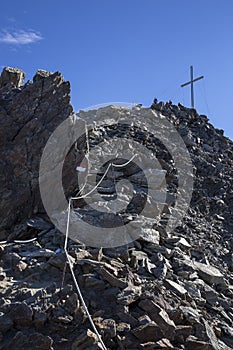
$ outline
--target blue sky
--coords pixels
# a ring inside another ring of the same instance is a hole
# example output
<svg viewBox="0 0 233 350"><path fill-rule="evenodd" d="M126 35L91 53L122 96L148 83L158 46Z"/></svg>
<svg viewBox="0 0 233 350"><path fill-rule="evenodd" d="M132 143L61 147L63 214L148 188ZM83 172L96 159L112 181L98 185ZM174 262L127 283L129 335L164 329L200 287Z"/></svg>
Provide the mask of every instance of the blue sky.
<svg viewBox="0 0 233 350"><path fill-rule="evenodd" d="M155 97L165 101L170 99L175 103L180 102L190 107L190 87L181 88L179 85L189 80L189 66L194 65L194 76L204 75L204 79L195 83L195 107L200 114L206 114L215 127L224 129L226 135L233 139L233 19L233 0L227 0L46 0L36 1L26 0L2 1L0 17L0 67L9 66L22 68L26 73L26 79L31 79L38 68L53 71L61 71L66 79L72 83L72 103L76 111L91 105L115 101L121 102L140 103L149 106Z"/></svg>

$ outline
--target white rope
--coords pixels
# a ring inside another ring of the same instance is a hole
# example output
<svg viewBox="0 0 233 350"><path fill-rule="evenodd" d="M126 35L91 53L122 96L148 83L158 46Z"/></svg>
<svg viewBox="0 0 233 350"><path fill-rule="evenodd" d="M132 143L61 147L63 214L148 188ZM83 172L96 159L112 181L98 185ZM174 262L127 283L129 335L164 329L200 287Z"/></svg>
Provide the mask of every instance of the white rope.
<svg viewBox="0 0 233 350"><path fill-rule="evenodd" d="M84 195L77 197L70 197L68 204L68 210L66 230L64 246L64 250L71 274L76 288L80 299L91 325L98 339L102 350L107 350L107 349L93 321L85 302L81 291L77 281L69 255L67 249L69 233L70 219L72 200L85 198L95 191L102 182L110 168L111 167L121 168L126 166L138 155L136 154L127 162L123 164L118 164L110 163L102 177L95 187L88 193ZM37 237L31 239L25 240L0 241L1 245L12 243L29 243L34 241L38 239ZM89 145L88 134L87 125L86 128L87 151L88 155L90 148ZM64 281L65 268L63 273L62 286ZM86 184L82 189L83 190Z"/></svg>
<svg viewBox="0 0 233 350"><path fill-rule="evenodd" d="M95 333L101 345L101 349L103 350L107 350L99 333L93 321L85 302L83 297L75 275L73 269L73 267L67 250L69 231L70 219L71 205L73 198L69 199L68 209L68 213L66 231L64 246L64 250L66 257L70 270L74 283L78 293L80 299L86 314ZM65 274L65 270L64 268L62 284L63 285Z"/></svg>
<svg viewBox="0 0 233 350"><path fill-rule="evenodd" d="M78 293L79 297L90 322L91 325L101 345L102 350L107 350L99 333L93 321L85 302L81 291L74 273L73 268L67 249L68 240L69 232L70 216L71 208L71 204L72 198L69 199L68 212L67 225L66 230L66 234L64 246L64 250L66 255L67 260L70 270L74 283ZM63 280L62 284L63 286L64 278L64 272L63 274Z"/></svg>
<svg viewBox="0 0 233 350"><path fill-rule="evenodd" d="M65 252L67 250L68 238L69 232L70 216L71 204L72 198L69 199L68 210L68 215L67 220L66 233L64 247Z"/></svg>
<svg viewBox="0 0 233 350"><path fill-rule="evenodd" d="M89 155L90 150L89 141L88 134L88 130L86 122L85 123L85 128L86 138L87 152L87 158Z"/></svg>
<svg viewBox="0 0 233 350"><path fill-rule="evenodd" d="M109 164L105 172L100 180L94 188L89 192L88 193L78 197L72 197L69 199L74 200L81 199L85 198L95 191L102 182L108 172L111 166L116 167L121 168L119 167L124 167L130 163L137 155L137 154L133 156L132 157L129 161L125 162L127 163L121 164L109 163Z"/></svg>
<svg viewBox="0 0 233 350"><path fill-rule="evenodd" d="M65 248L65 252L68 263L74 282L76 288L80 299L86 313L94 331L97 336L100 343L102 347L102 350L107 350L99 333L94 323L87 307L82 295L82 293L79 286L73 270L72 264L70 260L69 255L66 249Z"/></svg>
<svg viewBox="0 0 233 350"><path fill-rule="evenodd" d="M10 243L10 242L6 240L4 241L0 241L0 245L2 245Z"/></svg>
<svg viewBox="0 0 233 350"><path fill-rule="evenodd" d="M102 182L108 172L111 166L112 167L118 167L116 168L124 167L130 163L136 156L135 154L130 160L125 163L120 165L118 164L110 163L107 168L102 177L95 187L89 192L88 193L78 197L71 197L69 200L68 207L67 220L66 233L65 238L64 249L72 277L76 288L80 299L92 327L96 335L97 336L102 348L102 350L107 350L95 325L90 314L83 297L81 291L74 273L72 263L71 263L67 249L69 232L70 219L71 209L71 204L73 200L82 199L88 196L95 191Z"/></svg>
<svg viewBox="0 0 233 350"><path fill-rule="evenodd" d="M81 199L85 198L95 191L102 182L108 171L111 166L111 163L110 163L107 168L104 174L101 179L97 184L91 191L84 195L77 197L72 197L69 199L74 200Z"/></svg>
<svg viewBox="0 0 233 350"><path fill-rule="evenodd" d="M34 237L34 238L26 240L8 240L0 241L0 245L10 244L12 243L21 244L25 244L33 242L39 239L37 238L39 237Z"/></svg>
<svg viewBox="0 0 233 350"><path fill-rule="evenodd" d="M73 268L67 249L69 233L70 220L71 210L72 201L74 200L86 198L88 196L96 190L102 182L107 174L110 168L111 167L122 168L128 165L137 155L136 153L130 160L123 164L117 164L110 162L106 170L100 180L97 184L92 190L87 193L80 196L70 198L68 203L67 218L66 233L65 235L64 250L73 280L78 293L80 299L91 325L100 343L102 350L107 350L99 333L92 319L92 317L87 307L83 297L75 275L74 272ZM90 145L89 147L88 133L87 126L85 125L87 148L87 158L89 157ZM84 185L82 188L79 192L80 193L86 186L86 181Z"/></svg>
<svg viewBox="0 0 233 350"><path fill-rule="evenodd" d="M137 155L136 153L134 156L132 156L130 160L123 164L119 164L111 163L112 166L115 167L119 168L127 166Z"/></svg>

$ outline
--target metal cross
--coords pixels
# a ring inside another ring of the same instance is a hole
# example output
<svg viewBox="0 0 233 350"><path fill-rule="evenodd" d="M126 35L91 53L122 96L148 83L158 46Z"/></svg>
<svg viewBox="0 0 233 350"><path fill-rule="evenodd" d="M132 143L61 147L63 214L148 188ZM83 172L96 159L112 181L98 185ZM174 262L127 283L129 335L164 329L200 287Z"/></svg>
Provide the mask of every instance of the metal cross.
<svg viewBox="0 0 233 350"><path fill-rule="evenodd" d="M204 78L204 76L201 76L197 78L193 79L193 66L190 66L190 81L185 83L180 86L183 87L187 85L191 84L191 107L194 108L194 90L193 83L199 80Z"/></svg>

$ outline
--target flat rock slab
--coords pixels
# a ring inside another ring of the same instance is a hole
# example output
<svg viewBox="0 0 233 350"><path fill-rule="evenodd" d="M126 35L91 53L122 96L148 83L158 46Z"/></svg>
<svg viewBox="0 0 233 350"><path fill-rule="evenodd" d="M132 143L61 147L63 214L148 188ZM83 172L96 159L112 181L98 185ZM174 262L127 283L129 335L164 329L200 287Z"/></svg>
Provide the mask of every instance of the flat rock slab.
<svg viewBox="0 0 233 350"><path fill-rule="evenodd" d="M183 297L187 294L187 290L179 284L171 280L167 279L164 282L166 286L167 287L177 294L178 295L182 297Z"/></svg>
<svg viewBox="0 0 233 350"><path fill-rule="evenodd" d="M224 278L221 272L216 268L212 266L197 262L194 262L194 267L196 268L197 272L201 278L205 281L210 284L223 284L224 282Z"/></svg>

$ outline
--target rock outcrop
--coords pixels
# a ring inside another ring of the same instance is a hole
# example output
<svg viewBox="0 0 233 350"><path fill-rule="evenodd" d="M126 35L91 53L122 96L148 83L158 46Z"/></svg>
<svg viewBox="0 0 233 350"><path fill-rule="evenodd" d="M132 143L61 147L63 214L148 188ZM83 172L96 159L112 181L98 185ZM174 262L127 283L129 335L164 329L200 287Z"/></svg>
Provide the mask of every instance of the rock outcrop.
<svg viewBox="0 0 233 350"><path fill-rule="evenodd" d="M4 88L3 87L10 89L11 88L19 88L23 85L25 77L25 75L23 71L19 69L15 68L5 67L3 70L0 77L0 88Z"/></svg>
<svg viewBox="0 0 233 350"><path fill-rule="evenodd" d="M170 152L149 133L142 133L130 127L97 126L89 136L90 151L105 140L107 147L110 138L116 138L123 133L127 137L134 138L153 152L160 161L161 171L166 173L167 195L164 208L158 216L156 225L151 229L142 230L140 237L127 245L113 248L87 247L78 241L68 240L69 259L90 313L107 349L134 350L138 349L215 350L233 349L233 263L232 254L233 240L232 236L233 228L233 142L225 137L222 130L215 129L204 115L199 115L196 110L174 105L155 102L151 107L155 117L162 113L174 126L184 141L193 163L195 179L191 203L182 223L169 235L164 228L174 206L174 196L177 192L177 174ZM0 349L31 349L36 345L38 349L90 350L101 349L97 336L92 328L74 285L73 277L67 267L64 246L64 235L37 214L37 216L27 222L30 230L22 229L22 237L37 237L35 241L24 244L14 242L0 245ZM7 132L1 128L1 180L8 192L1 188L1 216L4 226L13 230L15 223L28 219L37 205L41 205L37 187L38 163L42 149L53 129L73 112L69 102L69 86L58 73L52 74L40 71L32 82L21 87L2 86L0 123ZM138 169L132 166L129 172L111 172L115 179L130 179L143 191L146 184ZM115 196L115 189L109 177L101 183L100 193L105 200ZM86 202L80 202L78 211L84 216L93 214L85 212L88 207ZM111 117L119 112L120 107L107 107L106 112ZM82 138L76 146L76 152L85 151L86 143ZM80 112L75 118L87 119L91 112ZM145 114L145 110L139 106L134 110L142 118ZM138 197L131 207L140 206L144 197ZM106 164L100 171L100 177L106 168ZM94 211L93 221L99 219ZM17 120L17 110L20 116Z"/></svg>
<svg viewBox="0 0 233 350"><path fill-rule="evenodd" d="M4 68L0 78L0 166L1 170L0 177L0 211L1 215L0 230L0 239L7 237L14 226L21 223L31 216L42 209L38 185L38 173L40 158L44 147L52 131L73 112L72 106L70 104L70 85L59 72L51 73L42 70L38 70L31 83L30 81L23 85L24 74L21 70L13 68Z"/></svg>

